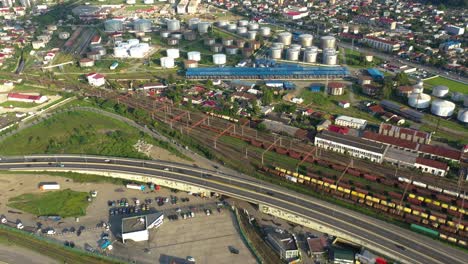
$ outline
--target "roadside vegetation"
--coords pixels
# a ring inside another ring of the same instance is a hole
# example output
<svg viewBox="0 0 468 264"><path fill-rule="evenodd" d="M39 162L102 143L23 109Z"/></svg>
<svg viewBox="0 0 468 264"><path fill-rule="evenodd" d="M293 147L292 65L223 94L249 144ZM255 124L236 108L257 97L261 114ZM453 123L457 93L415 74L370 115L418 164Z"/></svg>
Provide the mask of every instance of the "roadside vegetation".
<svg viewBox="0 0 468 264"><path fill-rule="evenodd" d="M26 212L39 216L53 216L57 215L63 217L71 217L84 216L86 213L86 209L89 203L87 200L88 193L84 192L79 192L66 189L66 190L43 192L45 193L31 194L33 193L23 194L10 199L8 206Z"/></svg>

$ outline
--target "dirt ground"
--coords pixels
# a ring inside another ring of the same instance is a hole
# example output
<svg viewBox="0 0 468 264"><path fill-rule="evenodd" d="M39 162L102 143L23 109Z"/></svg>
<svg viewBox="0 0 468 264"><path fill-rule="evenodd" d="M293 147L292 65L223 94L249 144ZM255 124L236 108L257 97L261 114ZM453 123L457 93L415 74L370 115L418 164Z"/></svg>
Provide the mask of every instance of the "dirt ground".
<svg viewBox="0 0 468 264"><path fill-rule="evenodd" d="M58 264L59 262L46 256L40 254L34 251L30 250L20 247L12 245L8 245L0 244L0 264L6 263L11 264L21 263L38 264L45 264L43 263L52 264Z"/></svg>

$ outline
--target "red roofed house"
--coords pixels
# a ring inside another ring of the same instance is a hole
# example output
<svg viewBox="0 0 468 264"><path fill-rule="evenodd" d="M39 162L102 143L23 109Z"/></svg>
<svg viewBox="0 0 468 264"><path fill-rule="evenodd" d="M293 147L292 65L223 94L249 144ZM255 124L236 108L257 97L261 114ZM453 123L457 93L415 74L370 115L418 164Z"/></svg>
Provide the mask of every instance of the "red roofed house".
<svg viewBox="0 0 468 264"><path fill-rule="evenodd" d="M379 129L379 134L386 135L401 139L406 140L423 144L428 144L430 143L432 134L427 132L415 130L414 129L398 127L399 126L394 126L389 124L381 123Z"/></svg>
<svg viewBox="0 0 468 264"><path fill-rule="evenodd" d="M417 159L416 157L415 167L423 171L424 172L440 176L445 176L447 173L449 169L448 165L442 162L441 162L434 160L423 158L418 157Z"/></svg>
<svg viewBox="0 0 468 264"><path fill-rule="evenodd" d="M419 149L419 153L420 152L425 156L432 158L437 157L457 162L460 160L461 155L461 151L449 149L444 147L439 146L427 145L421 145Z"/></svg>
<svg viewBox="0 0 468 264"><path fill-rule="evenodd" d="M328 130L334 132L345 135L349 133L349 129L348 127L344 127L335 125L329 125L328 128Z"/></svg>
<svg viewBox="0 0 468 264"><path fill-rule="evenodd" d="M101 36L99 35L95 35L91 40L90 44L93 45L102 43L101 42Z"/></svg>
<svg viewBox="0 0 468 264"><path fill-rule="evenodd" d="M101 86L105 84L105 78L103 75L96 73L91 73L86 75L88 82L91 86L93 86L97 87Z"/></svg>
<svg viewBox="0 0 468 264"><path fill-rule="evenodd" d="M17 93L9 93L7 97L8 102L9 101L24 102L31 103L35 103L40 104L45 102L49 99L45 96L37 95L33 95Z"/></svg>

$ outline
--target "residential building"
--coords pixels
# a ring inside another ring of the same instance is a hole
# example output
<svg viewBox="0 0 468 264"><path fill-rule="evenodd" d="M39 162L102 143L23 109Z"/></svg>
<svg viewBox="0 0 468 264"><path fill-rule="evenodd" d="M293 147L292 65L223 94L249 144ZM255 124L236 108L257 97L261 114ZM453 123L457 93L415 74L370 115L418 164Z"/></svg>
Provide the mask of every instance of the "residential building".
<svg viewBox="0 0 468 264"><path fill-rule="evenodd" d="M317 147L342 153L346 153L351 156L364 159L368 159L374 162L381 163L389 147L380 143L368 141L357 137L345 135L325 130L315 136L314 142Z"/></svg>
<svg viewBox="0 0 468 264"><path fill-rule="evenodd" d="M440 176L445 176L447 173L449 169L448 165L442 162L430 159L423 158L417 157L414 166L424 172Z"/></svg>
<svg viewBox="0 0 468 264"><path fill-rule="evenodd" d="M40 104L45 102L48 100L47 96L35 95L26 94L18 93L9 93L7 96L7 100L9 101L24 102L31 103L35 103Z"/></svg>
<svg viewBox="0 0 468 264"><path fill-rule="evenodd" d="M371 84L367 84L362 86L362 92L367 95L372 96L376 96L380 94L382 90L383 89L379 86L376 86Z"/></svg>
<svg viewBox="0 0 468 264"><path fill-rule="evenodd" d="M283 230L275 230L267 234L267 241L280 256L284 260L291 260L295 259L299 257L299 250L297 245L295 236Z"/></svg>
<svg viewBox="0 0 468 264"><path fill-rule="evenodd" d="M465 28L452 25L447 25L445 28L448 34L453 35L463 35L465 31Z"/></svg>
<svg viewBox="0 0 468 264"><path fill-rule="evenodd" d="M87 58L83 58L81 59L80 59L79 63L80 67L93 67L94 65L94 60L92 59Z"/></svg>
<svg viewBox="0 0 468 264"><path fill-rule="evenodd" d="M344 83L338 82L330 82L327 86L327 93L331 95L341 95L344 93L345 85Z"/></svg>
<svg viewBox="0 0 468 264"><path fill-rule="evenodd" d="M388 124L382 123L381 123L379 127L379 132L377 133L384 135L393 137L408 141L414 142L422 144L428 144L432 141L431 140L432 133L417 130L413 129L400 127Z"/></svg>
<svg viewBox="0 0 468 264"><path fill-rule="evenodd" d="M89 73L91 74L87 74L86 76L89 84L92 86L98 87L104 85L106 81L104 76L100 74L96 73Z"/></svg>
<svg viewBox="0 0 468 264"><path fill-rule="evenodd" d="M309 237L307 238L307 242L309 250L311 256L319 256L325 253L327 249L328 244L327 239L325 236L320 236L322 237Z"/></svg>
<svg viewBox="0 0 468 264"><path fill-rule="evenodd" d="M383 38L371 36L365 36L362 41L367 44L371 47L380 50L387 52L392 52L400 50L400 45L398 42L389 40Z"/></svg>
<svg viewBox="0 0 468 264"><path fill-rule="evenodd" d="M365 129L365 128L367 124L367 120L363 119L356 118L342 115L339 115L335 120L335 124L341 126L359 129Z"/></svg>

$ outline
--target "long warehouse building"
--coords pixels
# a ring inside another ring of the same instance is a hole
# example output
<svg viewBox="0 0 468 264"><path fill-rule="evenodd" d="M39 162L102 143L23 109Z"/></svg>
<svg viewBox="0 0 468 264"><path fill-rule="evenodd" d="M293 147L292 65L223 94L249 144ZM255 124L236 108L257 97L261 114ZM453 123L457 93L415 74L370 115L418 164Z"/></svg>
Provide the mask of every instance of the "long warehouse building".
<svg viewBox="0 0 468 264"><path fill-rule="evenodd" d="M277 66L275 67L265 67L261 68L245 67L221 67L199 68L188 68L186 72L186 78L191 79L324 79L329 78L327 79L343 78L349 76L349 70L345 67L303 67L297 66L293 67L289 66Z"/></svg>

